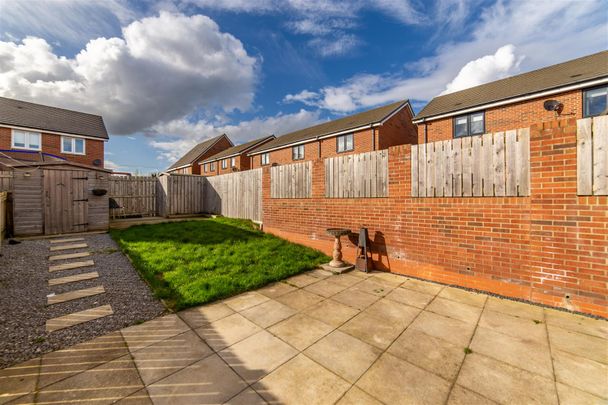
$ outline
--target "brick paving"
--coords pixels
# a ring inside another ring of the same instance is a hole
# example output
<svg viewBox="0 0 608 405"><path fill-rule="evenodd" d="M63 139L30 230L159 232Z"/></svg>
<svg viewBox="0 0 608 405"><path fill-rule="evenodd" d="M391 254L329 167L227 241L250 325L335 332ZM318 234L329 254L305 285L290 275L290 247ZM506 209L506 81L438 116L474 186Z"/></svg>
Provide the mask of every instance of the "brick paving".
<svg viewBox="0 0 608 405"><path fill-rule="evenodd" d="M608 322L386 273L333 275L317 270L227 300L161 317L0 371L0 403L63 403L68 402L146 404L237 403L332 404L452 404L537 403L544 404L607 403L608 391Z"/></svg>

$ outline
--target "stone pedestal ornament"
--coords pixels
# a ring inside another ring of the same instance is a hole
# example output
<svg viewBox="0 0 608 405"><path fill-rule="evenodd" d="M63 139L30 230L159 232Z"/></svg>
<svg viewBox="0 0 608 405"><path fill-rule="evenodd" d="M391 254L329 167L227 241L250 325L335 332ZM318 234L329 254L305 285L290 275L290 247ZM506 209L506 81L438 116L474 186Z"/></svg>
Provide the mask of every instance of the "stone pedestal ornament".
<svg viewBox="0 0 608 405"><path fill-rule="evenodd" d="M341 273L345 271L351 270L353 266L346 263L342 260L342 253L341 236L347 235L351 233L350 229L336 228L330 228L325 231L330 235L335 237L333 250L332 259L328 264L322 266L323 269L336 273Z"/></svg>

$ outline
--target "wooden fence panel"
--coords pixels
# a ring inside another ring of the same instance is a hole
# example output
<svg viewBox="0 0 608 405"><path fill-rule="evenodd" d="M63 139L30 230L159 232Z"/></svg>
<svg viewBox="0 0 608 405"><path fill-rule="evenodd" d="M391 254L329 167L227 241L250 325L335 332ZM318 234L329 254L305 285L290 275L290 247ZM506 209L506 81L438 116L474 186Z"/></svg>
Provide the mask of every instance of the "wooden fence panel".
<svg viewBox="0 0 608 405"><path fill-rule="evenodd" d="M525 128L515 131L508 131L423 144L412 146L411 171L411 192L413 197L463 197L484 196L488 197L505 196L528 196L530 192L530 146L529 129Z"/></svg>
<svg viewBox="0 0 608 405"><path fill-rule="evenodd" d="M216 176L208 177L206 179L204 191L204 203L205 211L210 213L219 214L228 217L250 219L258 222L262 221L262 168Z"/></svg>
<svg viewBox="0 0 608 405"><path fill-rule="evenodd" d="M204 195L205 177L194 175L173 174L160 176L167 178L167 188L165 201L166 205L164 209L165 216L195 214L203 213L205 211L204 202Z"/></svg>
<svg viewBox="0 0 608 405"><path fill-rule="evenodd" d="M579 195L608 195L608 116L597 116L599 117L587 118L577 120L577 191Z"/></svg>
<svg viewBox="0 0 608 405"><path fill-rule="evenodd" d="M153 216L157 215L157 199L156 195L157 187L157 177L149 176L130 176L120 177L112 176L109 180L109 197L114 199L121 208L111 210L111 216Z"/></svg>
<svg viewBox="0 0 608 405"><path fill-rule="evenodd" d="M11 171L0 171L0 192L4 191L8 192L12 191L13 187L13 172Z"/></svg>
<svg viewBox="0 0 608 405"><path fill-rule="evenodd" d="M1 248L4 237L5 239L7 224L7 207L8 203L7 200L8 192L0 192L0 248Z"/></svg>
<svg viewBox="0 0 608 405"><path fill-rule="evenodd" d="M328 198L365 198L388 197L388 150L382 150L380 151L370 152L352 155L339 156L325 159L325 196ZM416 159L418 159L418 154L416 154Z"/></svg>
<svg viewBox="0 0 608 405"><path fill-rule="evenodd" d="M271 167L270 173L271 177L271 198L311 198L312 194L312 162L307 162Z"/></svg>

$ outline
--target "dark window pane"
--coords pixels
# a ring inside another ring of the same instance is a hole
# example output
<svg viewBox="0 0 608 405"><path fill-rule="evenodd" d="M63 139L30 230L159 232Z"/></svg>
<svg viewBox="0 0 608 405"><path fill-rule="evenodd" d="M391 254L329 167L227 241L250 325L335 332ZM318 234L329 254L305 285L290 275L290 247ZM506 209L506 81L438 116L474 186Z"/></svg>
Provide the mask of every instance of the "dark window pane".
<svg viewBox="0 0 608 405"><path fill-rule="evenodd" d="M608 92L608 87L603 87L605 88L601 88L585 91L585 116L593 116L601 114L607 108Z"/></svg>
<svg viewBox="0 0 608 405"><path fill-rule="evenodd" d="M468 135L468 131L467 118L469 118L465 116L463 117L459 117L455 118L454 131L454 136L457 137L464 136Z"/></svg>
<svg viewBox="0 0 608 405"><path fill-rule="evenodd" d="M478 114L472 114L470 117L470 134L482 134L484 130L484 116L483 112Z"/></svg>

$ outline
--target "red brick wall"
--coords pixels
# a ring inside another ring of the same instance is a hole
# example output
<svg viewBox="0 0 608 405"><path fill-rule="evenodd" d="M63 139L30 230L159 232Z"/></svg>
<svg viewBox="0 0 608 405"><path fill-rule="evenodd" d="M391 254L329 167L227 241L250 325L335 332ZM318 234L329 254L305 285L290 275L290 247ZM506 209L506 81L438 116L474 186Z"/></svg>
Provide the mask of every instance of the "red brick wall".
<svg viewBox="0 0 608 405"><path fill-rule="evenodd" d="M324 168L322 159L313 162L313 199L270 199L270 171L265 168L263 179L263 228L286 238L331 252L332 244L324 229L331 227L345 227L356 231L363 226L367 226L374 245L373 257L377 267L426 279L488 291L503 295L604 316L608 316L608 197L577 197L576 192L576 121L572 119L545 123L531 128L531 197L469 198L412 198L410 194L410 146L389 148L389 198L369 199L324 199ZM345 254L352 262L355 251L352 244L346 244Z"/></svg>
<svg viewBox="0 0 608 405"><path fill-rule="evenodd" d="M59 156L73 162L89 165L93 165L94 160L99 159L103 164L99 167L103 167L104 157L104 141L98 140L85 139L85 155L80 155L61 153L61 135L42 133L42 152ZM0 127L0 149L7 150L12 149L11 145L12 133L11 128Z"/></svg>
<svg viewBox="0 0 608 405"><path fill-rule="evenodd" d="M392 146L407 144L418 144L417 130L417 126L411 122L413 117L409 108L405 108L392 117L380 127L378 128L378 132L376 150L382 149L386 149Z"/></svg>
<svg viewBox="0 0 608 405"><path fill-rule="evenodd" d="M556 112L546 111L543 107L544 100L555 99L563 103L564 107L560 118L581 118L583 105L582 96L582 90L575 90L547 97L530 100L485 110L485 120L486 132L490 132L503 131L516 128L527 127L540 122L552 121L556 119ZM440 140L452 139L453 135L453 117L426 122L427 130L428 142L432 142ZM424 134L425 124L421 122L418 126L418 139L419 143L424 143Z"/></svg>

